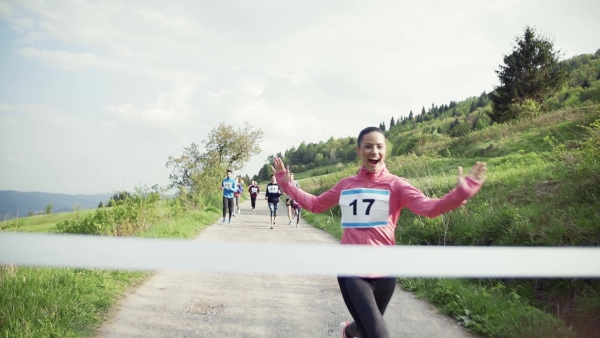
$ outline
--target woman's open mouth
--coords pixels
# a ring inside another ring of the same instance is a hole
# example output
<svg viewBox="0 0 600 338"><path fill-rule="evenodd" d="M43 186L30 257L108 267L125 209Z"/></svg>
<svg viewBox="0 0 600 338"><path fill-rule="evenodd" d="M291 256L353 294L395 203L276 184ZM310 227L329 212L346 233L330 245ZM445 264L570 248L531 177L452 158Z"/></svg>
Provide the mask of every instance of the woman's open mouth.
<svg viewBox="0 0 600 338"><path fill-rule="evenodd" d="M370 159L368 160L370 164L375 165L379 163L379 159Z"/></svg>

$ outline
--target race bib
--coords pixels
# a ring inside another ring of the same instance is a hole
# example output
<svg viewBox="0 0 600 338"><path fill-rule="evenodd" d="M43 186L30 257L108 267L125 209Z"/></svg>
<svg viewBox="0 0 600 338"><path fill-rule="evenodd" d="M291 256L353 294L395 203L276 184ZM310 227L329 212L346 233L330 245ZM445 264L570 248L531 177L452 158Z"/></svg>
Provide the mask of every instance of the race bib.
<svg viewBox="0 0 600 338"><path fill-rule="evenodd" d="M232 189L232 183L230 182L226 182L224 183L223 184L224 188L231 189Z"/></svg>
<svg viewBox="0 0 600 338"><path fill-rule="evenodd" d="M390 190L360 188L356 189L343 190L341 193L339 203L342 215L341 224L343 228L363 228L383 226L388 225Z"/></svg>
<svg viewBox="0 0 600 338"><path fill-rule="evenodd" d="M267 186L267 191L270 193L278 193L279 190L279 186L275 185L271 185Z"/></svg>
<svg viewBox="0 0 600 338"><path fill-rule="evenodd" d="M252 188L251 189L251 193L257 193L258 189L254 187Z"/></svg>

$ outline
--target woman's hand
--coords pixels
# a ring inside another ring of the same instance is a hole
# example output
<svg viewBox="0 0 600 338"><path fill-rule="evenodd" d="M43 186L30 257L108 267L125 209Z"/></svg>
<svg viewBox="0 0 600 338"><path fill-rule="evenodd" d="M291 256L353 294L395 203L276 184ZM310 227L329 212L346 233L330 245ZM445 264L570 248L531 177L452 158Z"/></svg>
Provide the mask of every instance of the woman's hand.
<svg viewBox="0 0 600 338"><path fill-rule="evenodd" d="M271 168L274 173L277 173L286 172L285 179L285 183L291 182L291 179L289 165L287 167L287 172L285 166L281 158L277 157L273 160L273 165L271 165Z"/></svg>
<svg viewBox="0 0 600 338"><path fill-rule="evenodd" d="M477 161L472 168L470 172L467 176L480 184L483 184L486 178L486 172L487 170L486 163ZM457 183L456 187L458 188L462 186L467 184L465 179L463 175L463 167L459 166L458 169Z"/></svg>

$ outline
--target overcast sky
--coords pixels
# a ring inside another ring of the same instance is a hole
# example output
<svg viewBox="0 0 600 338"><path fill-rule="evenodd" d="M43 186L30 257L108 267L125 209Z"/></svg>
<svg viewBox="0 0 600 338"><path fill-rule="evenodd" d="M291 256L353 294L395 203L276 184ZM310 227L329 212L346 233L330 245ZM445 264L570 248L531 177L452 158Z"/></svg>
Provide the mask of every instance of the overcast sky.
<svg viewBox="0 0 600 338"><path fill-rule="evenodd" d="M566 58L600 49L600 0L412 1L222 1L124 1L0 1L0 190L36 191L75 194L105 193L152 184L167 185L170 170L165 167L168 156L180 156L192 142L201 143L221 121L239 128L245 122L264 131L263 152L253 158L239 174L255 175L269 155L308 142L326 141L330 137L356 136L361 128L419 111L424 107L458 101L490 91L497 82L495 71L527 24L536 28L539 33L551 37Z"/></svg>

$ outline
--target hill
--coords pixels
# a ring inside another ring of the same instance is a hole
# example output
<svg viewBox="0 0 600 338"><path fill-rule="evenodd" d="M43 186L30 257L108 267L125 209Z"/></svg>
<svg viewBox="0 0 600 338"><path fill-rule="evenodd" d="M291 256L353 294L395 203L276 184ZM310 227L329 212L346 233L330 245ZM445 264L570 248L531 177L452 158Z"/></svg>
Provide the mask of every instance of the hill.
<svg viewBox="0 0 600 338"><path fill-rule="evenodd" d="M451 101L446 104L437 105L433 103L428 109L424 104L420 112L410 112L396 118L392 116L386 128L386 122L379 122L380 128L384 130L388 142L388 156L397 156L410 154L447 157L458 155L469 157L475 155L464 150L476 151L478 156L493 157L506 154L498 153L498 144L487 144L485 149L475 149L466 144L459 144L464 136L482 133L493 125L489 115L492 111L490 93L484 91L479 95L470 97L461 101ZM562 88L539 104L527 105L520 107L523 115L533 118L543 113L562 109L573 110L600 104L600 49L593 54L582 54L561 62L568 74L567 80ZM348 164L356 163L356 136L349 136L336 139L332 137L318 143L302 143L278 154L291 168L296 174L307 172L303 177L320 175L326 172L334 172ZM259 181L268 181L270 174L270 159L252 179ZM449 150L461 152L449 154ZM515 149L505 148L509 153Z"/></svg>
<svg viewBox="0 0 600 338"><path fill-rule="evenodd" d="M73 211L76 204L83 209L87 209L96 208L102 200L104 204L113 194L109 193L101 194L86 195L80 194L74 195L55 193L33 192L22 192L10 190L0 190L0 216L4 219L9 219L26 216L31 212L36 213L43 212L48 204L53 204L52 212L60 212Z"/></svg>

